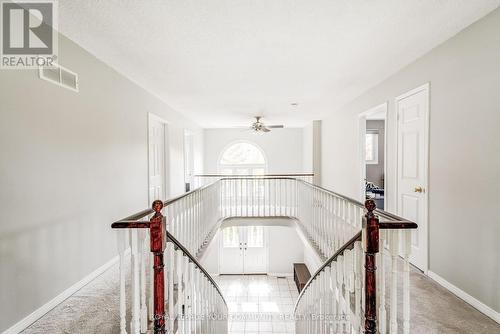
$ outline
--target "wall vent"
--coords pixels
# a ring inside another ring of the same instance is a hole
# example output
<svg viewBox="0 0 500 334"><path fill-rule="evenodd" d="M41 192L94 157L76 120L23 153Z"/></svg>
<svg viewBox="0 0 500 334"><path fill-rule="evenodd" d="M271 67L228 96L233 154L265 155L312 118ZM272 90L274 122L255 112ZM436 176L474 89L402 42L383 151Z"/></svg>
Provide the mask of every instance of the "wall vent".
<svg viewBox="0 0 500 334"><path fill-rule="evenodd" d="M43 66L39 67L39 77L42 79L50 82L57 85L71 90L77 92L79 91L78 82L78 74L67 69L58 64L53 64L53 66L47 67Z"/></svg>

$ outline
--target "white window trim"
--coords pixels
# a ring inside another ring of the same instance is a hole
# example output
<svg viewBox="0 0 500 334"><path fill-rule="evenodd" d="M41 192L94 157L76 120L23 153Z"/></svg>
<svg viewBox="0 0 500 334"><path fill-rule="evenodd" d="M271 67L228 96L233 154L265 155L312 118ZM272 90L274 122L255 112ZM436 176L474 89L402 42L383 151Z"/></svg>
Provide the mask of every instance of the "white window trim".
<svg viewBox="0 0 500 334"><path fill-rule="evenodd" d="M264 173L267 173L268 169L268 161L267 157L265 153L260 146L255 143L251 141L245 140L237 140L230 143L223 148L218 158L218 169L220 174L223 169L230 169L234 172L235 169L242 169L246 168L250 170L257 169L264 169ZM227 149L234 145L238 144L243 143L249 144L257 148L261 153L264 159L264 164L222 164L221 161L223 156ZM232 173L236 176L237 174Z"/></svg>

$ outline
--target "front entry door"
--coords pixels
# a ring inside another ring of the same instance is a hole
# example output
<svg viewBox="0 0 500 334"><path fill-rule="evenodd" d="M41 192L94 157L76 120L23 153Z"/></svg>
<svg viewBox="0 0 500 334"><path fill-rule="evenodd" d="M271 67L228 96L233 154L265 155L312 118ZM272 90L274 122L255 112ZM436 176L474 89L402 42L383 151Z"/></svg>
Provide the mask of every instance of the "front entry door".
<svg viewBox="0 0 500 334"><path fill-rule="evenodd" d="M262 226L233 226L222 229L221 256L221 265L220 270L221 274L264 274L267 272L268 252L266 229Z"/></svg>
<svg viewBox="0 0 500 334"><path fill-rule="evenodd" d="M396 108L398 120L398 191L397 202L399 215L418 224L418 229L412 232L410 262L420 269L426 272L428 268L427 207L428 134L429 92L429 86L425 85L401 96L396 99Z"/></svg>

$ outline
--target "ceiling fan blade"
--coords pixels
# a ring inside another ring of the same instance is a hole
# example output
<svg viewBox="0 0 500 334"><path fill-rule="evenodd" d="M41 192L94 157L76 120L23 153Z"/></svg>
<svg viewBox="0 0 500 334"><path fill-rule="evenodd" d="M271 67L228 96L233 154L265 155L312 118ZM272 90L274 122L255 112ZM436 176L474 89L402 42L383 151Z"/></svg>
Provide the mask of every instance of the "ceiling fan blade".
<svg viewBox="0 0 500 334"><path fill-rule="evenodd" d="M270 125L268 126L266 125L267 128L284 128L284 125Z"/></svg>
<svg viewBox="0 0 500 334"><path fill-rule="evenodd" d="M261 131L266 132L270 132L271 131L268 127L264 126L261 128Z"/></svg>

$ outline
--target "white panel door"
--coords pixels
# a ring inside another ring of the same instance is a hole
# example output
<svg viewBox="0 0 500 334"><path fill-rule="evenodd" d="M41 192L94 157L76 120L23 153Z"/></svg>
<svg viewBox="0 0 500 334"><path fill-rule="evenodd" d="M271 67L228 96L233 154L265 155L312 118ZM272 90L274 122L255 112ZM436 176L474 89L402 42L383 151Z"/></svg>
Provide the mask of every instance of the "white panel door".
<svg viewBox="0 0 500 334"><path fill-rule="evenodd" d="M166 196L165 189L166 180L165 137L165 123L155 117L150 116L149 121L149 137L148 142L149 148L148 152L149 166L149 202L159 199L164 200Z"/></svg>
<svg viewBox="0 0 500 334"><path fill-rule="evenodd" d="M267 229L262 226L247 226L245 229L246 238L244 244L244 274L262 274L267 273L267 267L268 253L266 233Z"/></svg>
<svg viewBox="0 0 500 334"><path fill-rule="evenodd" d="M243 236L244 232L241 227L235 226L225 227L222 231L221 250L221 255L220 274L244 274L244 259Z"/></svg>
<svg viewBox="0 0 500 334"><path fill-rule="evenodd" d="M267 229L262 226L232 226L222 229L221 254L220 274L267 274L268 252Z"/></svg>
<svg viewBox="0 0 500 334"><path fill-rule="evenodd" d="M399 215L417 223L419 227L412 232L410 262L426 273L428 266L427 206L428 137L429 91L429 86L425 85L401 96L396 99L396 109L398 120L398 191L397 202Z"/></svg>

